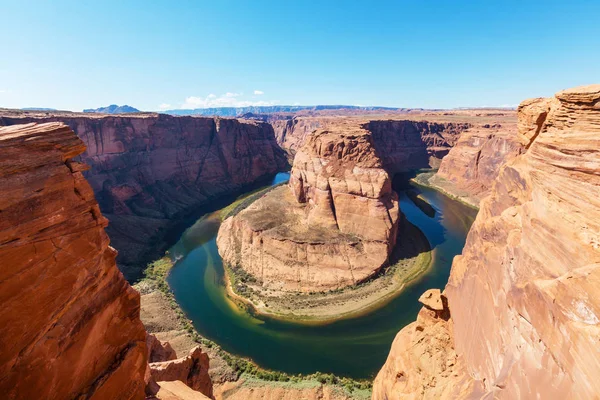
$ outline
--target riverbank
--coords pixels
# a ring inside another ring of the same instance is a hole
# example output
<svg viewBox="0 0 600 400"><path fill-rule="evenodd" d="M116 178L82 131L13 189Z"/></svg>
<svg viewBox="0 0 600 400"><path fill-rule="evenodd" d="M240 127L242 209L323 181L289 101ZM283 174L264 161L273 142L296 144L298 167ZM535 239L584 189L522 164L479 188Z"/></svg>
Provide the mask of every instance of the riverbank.
<svg viewBox="0 0 600 400"><path fill-rule="evenodd" d="M214 342L200 335L177 303L166 280L174 263L167 254L162 258L148 265L144 278L133 286L141 295L141 318L147 331L153 334L160 340L169 342L178 355L188 354L191 349L199 345L209 357L209 371L216 399L244 399L249 390L255 394L271 395L284 392L289 398L312 398L312 394L330 393L334 400L365 400L370 398L372 382L355 380L330 374L317 373L306 375L295 375L261 368L250 360L227 352Z"/></svg>
<svg viewBox="0 0 600 400"><path fill-rule="evenodd" d="M439 191L448 197L474 209L479 210L479 204L481 199L471 196L466 192L457 190L454 184L443 178L437 176L435 171L428 172L423 172L418 174L413 178L409 180L417 185L430 188Z"/></svg>
<svg viewBox="0 0 600 400"><path fill-rule="evenodd" d="M253 314L291 322L319 325L364 315L388 303L400 294L405 287L431 267L431 247L423 233L415 226L403 218L400 222L398 237L398 244L392 255L391 265L383 269L376 275L368 280L357 285L327 292L295 293L269 290L265 290L240 269L224 265L227 294L240 306L245 308Z"/></svg>

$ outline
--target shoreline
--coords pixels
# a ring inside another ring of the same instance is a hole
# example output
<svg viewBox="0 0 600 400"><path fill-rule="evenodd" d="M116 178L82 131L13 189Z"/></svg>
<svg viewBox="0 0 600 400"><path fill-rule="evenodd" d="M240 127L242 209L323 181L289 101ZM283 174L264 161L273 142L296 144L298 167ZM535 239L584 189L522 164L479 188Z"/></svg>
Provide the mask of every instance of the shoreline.
<svg viewBox="0 0 600 400"><path fill-rule="evenodd" d="M393 254L397 259L391 265L386 267L366 281L356 285L328 292L299 293L293 292L287 292L280 296L268 297L258 295L260 304L236 292L234 286L238 276L232 268L223 264L226 295L239 307L251 314L277 320L307 325L323 325L342 320L362 316L384 306L401 294L406 287L417 280L432 267L432 252L430 243L422 232L407 220L402 219L402 231L398 237L411 238L410 241L398 245ZM417 252L415 256L402 258L403 254Z"/></svg>
<svg viewBox="0 0 600 400"><path fill-rule="evenodd" d="M459 202L464 205L479 211L479 201L470 197L466 196L460 196L454 193L449 191L441 185L431 182L431 178L436 177L435 172L429 172L424 172L418 173L415 177L410 179L410 183L411 182L419 186L429 188L437 191L441 193L451 199ZM474 203L477 201L477 204Z"/></svg>
<svg viewBox="0 0 600 400"><path fill-rule="evenodd" d="M141 298L141 317L147 332L155 335L161 340L170 342L176 350L179 357L188 353L194 346L200 346L203 352L209 355L209 371L216 399L224 399L228 392L244 391L248 388L256 390L261 387L266 388L286 386L289 390L301 394L307 387L318 388L339 393L340 398L351 400L367 400L371 398L372 380L359 380L327 373L316 372L309 374L289 374L281 371L262 368L251 359L229 352L212 340L200 335L177 301L166 280L169 273L176 263L170 257L168 253L149 264L145 271L147 276L133 286Z"/></svg>

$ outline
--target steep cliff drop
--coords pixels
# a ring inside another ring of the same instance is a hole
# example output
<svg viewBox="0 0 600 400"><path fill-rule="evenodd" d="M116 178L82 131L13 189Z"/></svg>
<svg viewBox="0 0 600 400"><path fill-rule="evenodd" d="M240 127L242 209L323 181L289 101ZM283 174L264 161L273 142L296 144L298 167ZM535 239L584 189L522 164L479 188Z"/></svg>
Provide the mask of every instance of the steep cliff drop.
<svg viewBox="0 0 600 400"><path fill-rule="evenodd" d="M80 159L92 167L84 173L96 195L102 212L110 221L107 231L113 245L120 252L116 261L128 280L134 281L140 277L151 252L158 258L163 237L173 222L180 216L220 196L234 193L263 178L273 175L287 167L286 155L276 142L272 127L265 122L199 117L179 117L149 113L126 116L98 115L55 112L49 115L16 111L4 111L0 117L0 125L55 121L64 122L74 130L87 147Z"/></svg>
<svg viewBox="0 0 600 400"><path fill-rule="evenodd" d="M101 215L92 190L82 175L87 166L72 159L86 150L84 144L66 125L59 123L46 123L0 128L0 179L2 183L0 194L0 338L0 392L4 398L27 399L140 399L144 397L146 358L145 332L139 317L139 295L128 284L115 266L115 254L104 231L108 221Z"/></svg>
<svg viewBox="0 0 600 400"><path fill-rule="evenodd" d="M502 166L524 151L524 145L518 140L516 125L509 124L505 125L498 124L471 128L462 133L455 145L442 160L438 172L429 179L427 183L478 208L480 202L488 193Z"/></svg>
<svg viewBox="0 0 600 400"><path fill-rule="evenodd" d="M445 290L450 318L442 318L424 306L417 321L404 328L395 339L388 360L374 382L373 399L436 398L527 398L594 399L600 392L600 353L597 346L600 333L600 297L596 295L600 280L600 84L561 91L552 99L534 99L523 102L519 108L519 139L526 150L503 167L487 198L482 201L481 210L469 234L463 254L454 260L450 278Z"/></svg>

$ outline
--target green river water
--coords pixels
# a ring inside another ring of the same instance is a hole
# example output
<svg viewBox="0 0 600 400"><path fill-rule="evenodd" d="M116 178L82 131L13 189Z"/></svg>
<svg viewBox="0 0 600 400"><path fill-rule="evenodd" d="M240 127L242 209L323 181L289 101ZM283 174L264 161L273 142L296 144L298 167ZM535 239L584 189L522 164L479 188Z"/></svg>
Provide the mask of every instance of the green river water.
<svg viewBox="0 0 600 400"><path fill-rule="evenodd" d="M432 189L419 187L423 197L435 208L436 214L433 218L426 215L410 201L403 191L399 191L400 206L407 219L424 233L432 248L432 265L430 269L405 288L392 301L362 316L318 325L307 325L254 316L238 308L225 295L223 268L215 243L220 221L213 213L206 214L185 231L170 251L171 256L177 261L169 274L168 281L177 301L200 334L214 341L229 352L249 358L262 367L292 373L312 373L318 371L360 379L373 377L384 363L395 335L402 327L415 320L419 308L418 297L428 288L443 288L447 282L453 257L462 251L467 233L476 215L476 211ZM279 173L271 184L282 182L289 178L289 173Z"/></svg>

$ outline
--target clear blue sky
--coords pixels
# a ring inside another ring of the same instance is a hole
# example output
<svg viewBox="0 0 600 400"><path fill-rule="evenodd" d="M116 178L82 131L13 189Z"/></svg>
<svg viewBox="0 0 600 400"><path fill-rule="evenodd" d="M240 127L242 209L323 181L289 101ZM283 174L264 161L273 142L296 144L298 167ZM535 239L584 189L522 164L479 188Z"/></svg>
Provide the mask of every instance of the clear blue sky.
<svg viewBox="0 0 600 400"><path fill-rule="evenodd" d="M286 1L123 1L50 1L0 0L0 61L0 107L49 107L74 110L111 104L128 104L144 110L196 106L258 104L346 104L438 108L514 105L526 97L548 96L563 88L590 83L600 83L600 1L565 0L475 1Z"/></svg>

